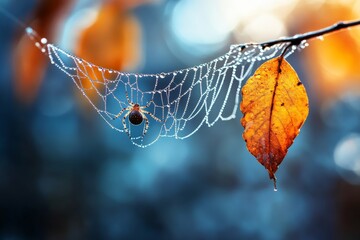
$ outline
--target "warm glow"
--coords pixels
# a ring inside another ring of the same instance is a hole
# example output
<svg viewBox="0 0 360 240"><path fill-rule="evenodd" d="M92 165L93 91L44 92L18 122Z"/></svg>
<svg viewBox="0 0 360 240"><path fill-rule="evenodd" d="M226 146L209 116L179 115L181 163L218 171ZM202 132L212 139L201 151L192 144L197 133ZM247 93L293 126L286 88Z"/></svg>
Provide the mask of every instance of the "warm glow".
<svg viewBox="0 0 360 240"><path fill-rule="evenodd" d="M263 42L268 40L269 39L274 39L287 35L286 29L283 21L280 19L275 15L260 15L252 20L251 22L244 27L242 34L247 35L250 40L250 41L257 42ZM261 31L258 30L261 29Z"/></svg>

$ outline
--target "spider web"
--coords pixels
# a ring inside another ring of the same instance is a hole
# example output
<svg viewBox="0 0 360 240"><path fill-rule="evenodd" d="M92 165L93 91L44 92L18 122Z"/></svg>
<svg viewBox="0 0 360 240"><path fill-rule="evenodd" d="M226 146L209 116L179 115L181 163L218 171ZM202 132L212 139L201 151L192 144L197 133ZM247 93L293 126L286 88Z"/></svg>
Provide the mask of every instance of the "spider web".
<svg viewBox="0 0 360 240"><path fill-rule="evenodd" d="M219 119L224 121L234 119L238 111L241 85L243 80L247 79L251 74L255 65L279 55L284 51L289 43L281 43L264 48L259 44L248 44L232 45L229 52L209 62L194 67L166 73L152 74L141 74L121 72L95 65L85 60L70 54L56 46L47 42L43 37L39 42L35 39L40 39L32 29L27 28L26 32L40 50L49 56L51 63L68 75L102 118L115 130L127 133L132 143L140 147L146 147L154 143L161 137L171 137L182 139L189 137L204 125L213 126ZM126 117L128 110L122 111L130 106L129 101L138 104L142 107L149 106L143 109L149 113L143 113L148 120L148 131L146 131L146 120L139 125L132 125ZM285 57L289 56L297 49L301 49L309 45L304 41L298 46L294 46L286 53ZM160 120L156 121L151 114Z"/></svg>

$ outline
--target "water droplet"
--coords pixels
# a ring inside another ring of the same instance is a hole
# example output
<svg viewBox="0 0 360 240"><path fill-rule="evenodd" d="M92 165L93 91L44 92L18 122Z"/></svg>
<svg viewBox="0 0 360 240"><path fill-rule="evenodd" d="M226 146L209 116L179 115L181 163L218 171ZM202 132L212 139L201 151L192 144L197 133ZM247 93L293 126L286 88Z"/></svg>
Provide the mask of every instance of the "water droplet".
<svg viewBox="0 0 360 240"><path fill-rule="evenodd" d="M277 192L278 191L276 183L276 178L274 175L273 179L274 187L274 191Z"/></svg>
<svg viewBox="0 0 360 240"><path fill-rule="evenodd" d="M41 41L42 44L47 44L47 39L46 38L42 38Z"/></svg>
<svg viewBox="0 0 360 240"><path fill-rule="evenodd" d="M165 78L166 74L165 76L165 73L161 73L159 76L161 77L159 78Z"/></svg>
<svg viewBox="0 0 360 240"><path fill-rule="evenodd" d="M33 33L33 29L29 27L26 28L26 33L28 34L32 34Z"/></svg>
<svg viewBox="0 0 360 240"><path fill-rule="evenodd" d="M323 36L319 36L316 38L322 41L324 40L324 37Z"/></svg>

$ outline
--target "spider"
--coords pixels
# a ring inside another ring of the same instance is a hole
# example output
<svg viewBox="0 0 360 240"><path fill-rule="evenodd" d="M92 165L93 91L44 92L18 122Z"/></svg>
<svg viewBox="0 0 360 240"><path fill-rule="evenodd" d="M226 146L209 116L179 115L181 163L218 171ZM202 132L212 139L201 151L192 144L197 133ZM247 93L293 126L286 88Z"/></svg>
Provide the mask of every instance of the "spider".
<svg viewBox="0 0 360 240"><path fill-rule="evenodd" d="M129 99L127 91L126 93L126 98L129 104L129 106L122 109L113 119L114 120L121 116L125 111L129 111L123 116L122 123L124 127L124 130L130 138L130 134L125 121L127 117L128 117L131 124L136 125L140 125L145 119L145 124L142 135L144 137L147 132L149 125L149 121L145 114L147 114L153 118L155 120L159 122L163 122L162 121L151 113L145 110L144 109L148 108L154 100L149 101L147 105L141 107L138 103L134 103Z"/></svg>

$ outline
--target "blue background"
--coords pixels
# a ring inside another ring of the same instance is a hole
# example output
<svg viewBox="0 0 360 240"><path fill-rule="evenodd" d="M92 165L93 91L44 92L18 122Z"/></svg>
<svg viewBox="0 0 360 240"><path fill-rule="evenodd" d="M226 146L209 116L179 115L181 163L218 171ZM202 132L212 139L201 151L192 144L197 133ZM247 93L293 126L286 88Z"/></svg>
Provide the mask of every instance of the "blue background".
<svg viewBox="0 0 360 240"><path fill-rule="evenodd" d="M113 131L90 107L85 111L79 104L72 81L54 66L49 65L47 73L35 102L30 105L21 104L14 95L13 78L12 51L20 30L18 26L4 17L0 17L0 26L0 239L355 239L360 236L360 187L347 182L341 175L342 170L334 163L334 149L342 138L360 131L360 111L341 98L327 114L333 124L326 124L314 98L313 91L309 91L311 109L309 117L277 173L279 191L275 192L264 168L247 151L242 136L243 127L239 123L241 112L235 120L217 123L213 128L203 127L190 138L183 140L164 138L144 150L132 145L126 135ZM190 66L174 56L174 50L166 42L166 6L165 2L146 5L133 10L142 25L145 56L141 72L165 72ZM3 6L23 21L35 5L35 1L1 1ZM306 87L313 80L308 77L299 60L301 53L295 53L289 60L297 70ZM206 61L226 51L226 48L206 57ZM191 62L201 63L205 59L192 57ZM359 98L350 103L359 103Z"/></svg>

